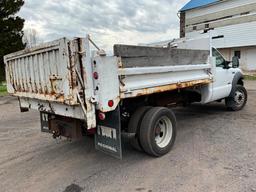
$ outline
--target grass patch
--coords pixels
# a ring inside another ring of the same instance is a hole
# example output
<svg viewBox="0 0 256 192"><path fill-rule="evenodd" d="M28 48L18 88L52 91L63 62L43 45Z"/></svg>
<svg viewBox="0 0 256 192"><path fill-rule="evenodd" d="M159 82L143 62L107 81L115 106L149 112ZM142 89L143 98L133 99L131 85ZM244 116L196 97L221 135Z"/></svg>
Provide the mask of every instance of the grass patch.
<svg viewBox="0 0 256 192"><path fill-rule="evenodd" d="M245 75L245 80L256 80L256 75Z"/></svg>
<svg viewBox="0 0 256 192"><path fill-rule="evenodd" d="M3 96L8 95L7 90L7 89L6 85L2 84L0 84L0 96Z"/></svg>

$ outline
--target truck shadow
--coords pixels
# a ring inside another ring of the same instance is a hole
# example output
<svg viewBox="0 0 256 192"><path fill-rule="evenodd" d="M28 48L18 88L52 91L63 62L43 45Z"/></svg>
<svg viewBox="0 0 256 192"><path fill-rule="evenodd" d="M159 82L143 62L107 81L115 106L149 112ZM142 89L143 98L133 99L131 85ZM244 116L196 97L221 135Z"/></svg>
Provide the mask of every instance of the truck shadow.
<svg viewBox="0 0 256 192"><path fill-rule="evenodd" d="M202 104L192 104L191 106L187 107L183 107L175 108L174 111L177 117L178 121L183 119L186 118L186 120L192 118L199 118L211 115L215 115L228 114L230 113L226 108L224 103L223 102L219 103L215 102L215 103L200 105Z"/></svg>

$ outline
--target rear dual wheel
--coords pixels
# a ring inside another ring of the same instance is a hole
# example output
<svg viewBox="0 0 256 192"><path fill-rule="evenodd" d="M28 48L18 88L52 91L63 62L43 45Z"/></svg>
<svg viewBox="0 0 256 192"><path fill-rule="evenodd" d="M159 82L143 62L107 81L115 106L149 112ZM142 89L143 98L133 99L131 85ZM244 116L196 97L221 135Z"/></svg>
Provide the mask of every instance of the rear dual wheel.
<svg viewBox="0 0 256 192"><path fill-rule="evenodd" d="M154 107L146 113L142 120L142 122L140 128L140 139L141 145L144 151L148 154L153 156L158 157L162 156L166 154L170 151L174 144L176 136L176 119L174 114L170 109L162 107Z"/></svg>
<svg viewBox="0 0 256 192"><path fill-rule="evenodd" d="M153 107L147 106L143 106L145 107L141 107L135 111L131 117L131 118L128 125L128 132L131 133L135 133L135 135L131 140L130 138L130 143L133 148L139 151L143 151L142 150L139 137L140 133L139 134L140 128L140 127L142 119L147 111L151 109Z"/></svg>
<svg viewBox="0 0 256 192"><path fill-rule="evenodd" d="M174 144L176 136L176 119L174 113L170 109L162 107L154 107L150 108L148 107L143 110L138 108L138 111L144 111L144 113L141 112L140 120L138 121L136 133L137 133L137 137L134 138L138 141L139 149L142 149L148 154L157 157L163 156L170 151ZM134 121L135 117L130 119ZM135 112L135 114L140 114ZM133 123L128 123L131 124Z"/></svg>

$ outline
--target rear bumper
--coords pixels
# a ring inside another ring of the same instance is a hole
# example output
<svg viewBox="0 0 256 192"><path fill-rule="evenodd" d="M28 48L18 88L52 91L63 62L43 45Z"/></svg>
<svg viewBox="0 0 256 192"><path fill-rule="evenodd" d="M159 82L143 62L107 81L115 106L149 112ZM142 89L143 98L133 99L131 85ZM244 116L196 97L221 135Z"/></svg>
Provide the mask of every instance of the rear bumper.
<svg viewBox="0 0 256 192"><path fill-rule="evenodd" d="M58 115L77 119L86 120L84 114L80 105L72 105L74 106L59 103L55 102L44 101L42 100L34 99L19 97L20 106L21 108L30 110L31 109L37 110L41 112L44 112Z"/></svg>

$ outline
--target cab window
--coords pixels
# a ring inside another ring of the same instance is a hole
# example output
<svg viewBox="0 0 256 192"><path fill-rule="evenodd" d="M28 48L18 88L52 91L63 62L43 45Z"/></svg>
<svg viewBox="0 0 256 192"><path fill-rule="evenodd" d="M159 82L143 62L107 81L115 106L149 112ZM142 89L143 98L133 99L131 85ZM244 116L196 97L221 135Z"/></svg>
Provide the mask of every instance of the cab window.
<svg viewBox="0 0 256 192"><path fill-rule="evenodd" d="M217 58L216 59L216 66L219 67L224 67L225 66L225 62L226 62L222 55L221 55L214 47L212 51L213 57Z"/></svg>

